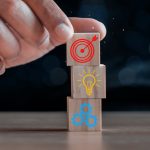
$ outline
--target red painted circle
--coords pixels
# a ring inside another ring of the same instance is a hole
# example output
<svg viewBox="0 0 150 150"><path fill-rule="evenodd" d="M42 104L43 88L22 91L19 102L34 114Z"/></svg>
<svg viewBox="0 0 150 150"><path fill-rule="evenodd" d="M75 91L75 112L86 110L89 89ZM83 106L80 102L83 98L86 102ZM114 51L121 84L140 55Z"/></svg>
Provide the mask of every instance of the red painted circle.
<svg viewBox="0 0 150 150"><path fill-rule="evenodd" d="M85 39L79 39L77 40L71 45L70 52L72 58L77 62L82 63L86 63L90 61L91 61L91 60L94 56L94 47L93 45L89 40ZM87 50L88 52L87 51L87 55L83 56L78 55L81 53L81 55L85 53ZM79 49L78 47L81 47L79 46L83 46L84 47ZM79 51L79 53L76 52Z"/></svg>
<svg viewBox="0 0 150 150"><path fill-rule="evenodd" d="M80 49L80 52L83 53L84 53L84 49Z"/></svg>

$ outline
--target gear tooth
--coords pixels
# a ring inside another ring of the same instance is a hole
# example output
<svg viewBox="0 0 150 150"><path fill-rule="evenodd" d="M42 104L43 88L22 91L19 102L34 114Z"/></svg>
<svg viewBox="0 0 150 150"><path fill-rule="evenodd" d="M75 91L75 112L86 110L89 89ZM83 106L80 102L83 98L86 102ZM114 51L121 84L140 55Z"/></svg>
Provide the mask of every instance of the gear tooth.
<svg viewBox="0 0 150 150"><path fill-rule="evenodd" d="M73 115L71 119L71 120L74 125L76 117L77 113L73 114Z"/></svg>
<svg viewBox="0 0 150 150"><path fill-rule="evenodd" d="M86 105L87 107L87 103L85 102L81 104L80 107L82 110Z"/></svg>
<svg viewBox="0 0 150 150"><path fill-rule="evenodd" d="M72 123L74 120L74 115L71 119Z"/></svg>

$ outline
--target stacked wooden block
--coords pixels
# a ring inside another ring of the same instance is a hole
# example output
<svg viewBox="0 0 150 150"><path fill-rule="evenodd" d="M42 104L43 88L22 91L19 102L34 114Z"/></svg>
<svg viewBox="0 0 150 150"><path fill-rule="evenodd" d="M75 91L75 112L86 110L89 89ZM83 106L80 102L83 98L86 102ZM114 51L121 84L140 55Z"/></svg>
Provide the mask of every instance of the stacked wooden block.
<svg viewBox="0 0 150 150"><path fill-rule="evenodd" d="M105 65L100 64L100 34L98 33L75 33L72 39L67 42L67 66L71 66L71 97L67 97L67 103L68 125L68 130L71 131L100 131L102 128L102 108L101 99L106 97L106 70Z"/></svg>

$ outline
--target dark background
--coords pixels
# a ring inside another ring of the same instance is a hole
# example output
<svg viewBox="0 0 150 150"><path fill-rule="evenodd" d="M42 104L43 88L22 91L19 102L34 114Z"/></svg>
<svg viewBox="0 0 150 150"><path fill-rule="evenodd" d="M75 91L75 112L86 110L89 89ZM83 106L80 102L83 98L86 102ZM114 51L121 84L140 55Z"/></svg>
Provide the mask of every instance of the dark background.
<svg viewBox="0 0 150 150"><path fill-rule="evenodd" d="M103 101L103 110L150 110L150 35L150 9L149 0L96 0L78 0L74 1L68 0L56 0L57 3L68 16L89 17L94 18L104 23L107 29L107 36L101 43L102 64L107 65L107 99ZM2 76L0 76L0 111L43 111L66 110L66 96L70 94L70 72L69 67L66 67L66 48L65 45L57 48L49 54L38 60L26 65L10 69Z"/></svg>

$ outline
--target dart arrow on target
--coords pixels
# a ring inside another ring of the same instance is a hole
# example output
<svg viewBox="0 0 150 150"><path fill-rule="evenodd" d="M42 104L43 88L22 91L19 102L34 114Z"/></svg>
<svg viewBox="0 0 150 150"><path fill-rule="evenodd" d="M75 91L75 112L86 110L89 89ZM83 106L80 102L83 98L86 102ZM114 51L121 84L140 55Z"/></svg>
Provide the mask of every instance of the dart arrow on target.
<svg viewBox="0 0 150 150"><path fill-rule="evenodd" d="M89 45L87 45L82 49L79 51L82 53L84 53L85 49L91 44L99 38L95 35L96 36L93 36L92 40L87 44Z"/></svg>

